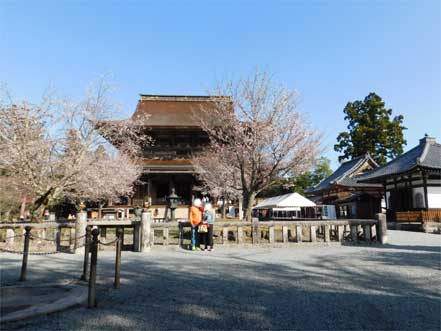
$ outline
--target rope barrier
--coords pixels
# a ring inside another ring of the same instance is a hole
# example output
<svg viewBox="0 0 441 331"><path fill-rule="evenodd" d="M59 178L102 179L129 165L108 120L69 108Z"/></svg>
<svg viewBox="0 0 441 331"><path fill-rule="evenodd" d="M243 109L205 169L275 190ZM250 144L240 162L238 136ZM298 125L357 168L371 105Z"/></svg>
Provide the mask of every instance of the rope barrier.
<svg viewBox="0 0 441 331"><path fill-rule="evenodd" d="M22 235L13 235L15 236L12 236L8 237L2 239L4 240L12 239L15 238L24 236Z"/></svg>
<svg viewBox="0 0 441 331"><path fill-rule="evenodd" d="M102 242L99 240L98 239L98 243L102 245L107 246L111 245L115 243L120 239L118 238L116 238L116 239L110 242L106 243Z"/></svg>
<svg viewBox="0 0 441 331"><path fill-rule="evenodd" d="M46 241L55 242L58 240L56 239L48 239L37 236L33 234L31 234L31 239L36 239ZM86 237L86 235L82 235L82 236L71 239L60 239L57 241L72 241L81 239Z"/></svg>
<svg viewBox="0 0 441 331"><path fill-rule="evenodd" d="M55 251L53 252L28 252L28 255L49 255L62 253L64 252ZM19 251L8 249L6 249L0 248L0 251L9 253L14 254L23 255L23 251Z"/></svg>

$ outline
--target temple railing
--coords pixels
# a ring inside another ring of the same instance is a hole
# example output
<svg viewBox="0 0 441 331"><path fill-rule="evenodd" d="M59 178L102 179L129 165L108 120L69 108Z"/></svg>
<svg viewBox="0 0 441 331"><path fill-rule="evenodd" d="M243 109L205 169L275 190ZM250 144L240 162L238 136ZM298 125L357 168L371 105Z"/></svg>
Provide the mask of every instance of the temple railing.
<svg viewBox="0 0 441 331"><path fill-rule="evenodd" d="M396 212L395 215L395 221L398 222L413 222L418 223L437 222L441 222L441 209L428 209L430 210L414 211L406 211Z"/></svg>
<svg viewBox="0 0 441 331"><path fill-rule="evenodd" d="M280 221L270 221L260 222L256 219L251 222L216 222L214 226L214 237L215 245L225 245L246 244L253 245L257 244L262 245L271 245L310 242L314 243L319 242L366 241L380 241L379 233L385 233L385 222L382 230L379 229L380 221L374 219L370 220L360 219L334 220L314 220L306 219L302 220ZM165 246L172 245L178 245L184 248L189 248L191 237L191 226L189 222L174 222L172 223L157 223L151 224L150 246L161 245Z"/></svg>
<svg viewBox="0 0 441 331"><path fill-rule="evenodd" d="M255 217L252 222L215 222L214 229L215 245L269 245L273 247L280 245L286 245L300 243L314 243L321 242L326 243L347 241L352 242L370 242L377 241L384 244L387 240L387 230L385 214L378 214L378 219L367 220L363 219L315 220L308 219L283 221L266 221L260 222ZM9 229L6 234L6 238L0 236L0 242L7 245L18 235L20 238L23 234L23 230L26 225L36 229L54 228L56 232L49 238L56 240L57 236L61 238L61 232L64 227L68 231L66 240L69 244L70 251L77 252L82 248L84 239L86 226L97 227L100 231L100 237L105 238L110 234L109 229L115 232L117 228L122 228L125 236L130 238L126 244L123 236L123 247L135 251L145 252L156 246L164 246L175 245L184 248L188 248L191 240L191 227L189 222L154 223L150 213L144 211L141 218L136 220L112 221L105 221L87 220L85 213L79 215L75 223L58 224L54 222L7 224L0 224L0 228ZM48 239L46 230L38 234L39 239L44 240Z"/></svg>

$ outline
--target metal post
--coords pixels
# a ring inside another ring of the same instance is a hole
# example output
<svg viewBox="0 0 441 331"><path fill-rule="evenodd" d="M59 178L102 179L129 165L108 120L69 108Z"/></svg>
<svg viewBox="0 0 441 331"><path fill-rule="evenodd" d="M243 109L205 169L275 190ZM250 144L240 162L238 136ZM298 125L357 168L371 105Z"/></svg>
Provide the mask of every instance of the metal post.
<svg viewBox="0 0 441 331"><path fill-rule="evenodd" d="M116 242L116 247L115 268L114 288L118 288L120 284L120 278L121 260L121 256L122 236L123 231L119 226L116 230L117 241Z"/></svg>
<svg viewBox="0 0 441 331"><path fill-rule="evenodd" d="M88 291L88 308L93 308L97 306L96 297L96 279L97 261L98 245L98 241L99 229L97 228L92 230L92 239L90 247L91 253L91 258L90 273Z"/></svg>
<svg viewBox="0 0 441 331"><path fill-rule="evenodd" d="M24 248L23 252L23 256L21 272L20 276L19 281L25 281L26 279L26 274L28 258L29 248L29 244L31 232L31 228L30 226L26 226L25 229Z"/></svg>
<svg viewBox="0 0 441 331"><path fill-rule="evenodd" d="M85 243L84 256L83 269L83 273L80 279L86 281L87 281L87 275L89 263L89 258L91 239L91 234L92 228L90 225L86 227Z"/></svg>

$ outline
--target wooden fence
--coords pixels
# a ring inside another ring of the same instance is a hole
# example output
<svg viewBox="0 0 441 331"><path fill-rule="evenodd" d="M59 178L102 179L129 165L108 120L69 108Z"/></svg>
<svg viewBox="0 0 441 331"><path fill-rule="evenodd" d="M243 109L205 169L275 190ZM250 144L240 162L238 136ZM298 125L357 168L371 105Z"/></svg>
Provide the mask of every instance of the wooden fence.
<svg viewBox="0 0 441 331"><path fill-rule="evenodd" d="M395 214L395 218L396 222L413 222L418 223L437 222L441 222L441 209L429 209L428 211L424 210L420 211L408 211L396 212Z"/></svg>

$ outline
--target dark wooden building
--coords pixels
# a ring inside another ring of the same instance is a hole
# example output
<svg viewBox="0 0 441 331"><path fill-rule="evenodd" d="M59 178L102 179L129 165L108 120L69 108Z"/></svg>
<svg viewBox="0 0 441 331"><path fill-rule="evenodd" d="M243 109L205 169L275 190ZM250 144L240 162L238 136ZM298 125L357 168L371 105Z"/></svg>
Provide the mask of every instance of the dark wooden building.
<svg viewBox="0 0 441 331"><path fill-rule="evenodd" d="M230 102L229 97L191 96L154 95L141 95L132 118L145 128L145 132L153 138L153 145L144 149L142 184L136 186L134 195L129 200L129 206L141 206L146 202L150 203L154 218L162 219L167 217L167 198L174 187L180 199L180 205L176 211L176 218L188 218L188 209L194 197L200 193L194 188L198 185L195 174L195 170L192 164L192 158L209 145L209 138L200 126L197 117L207 116L207 112L201 109L208 110L216 106L217 102Z"/></svg>
<svg viewBox="0 0 441 331"><path fill-rule="evenodd" d="M359 176L378 167L378 165L368 153L341 164L339 168L328 177L307 192L309 197L318 205L335 205L337 218L360 218L365 219L374 218L376 213L381 212L381 203L383 195L383 190L381 184L362 183L358 180Z"/></svg>
<svg viewBox="0 0 441 331"><path fill-rule="evenodd" d="M367 184L381 184L384 190L386 199L387 216L388 222L406 222L441 221L441 145L436 142L435 138L425 136L417 146L386 164L360 177L360 182Z"/></svg>

